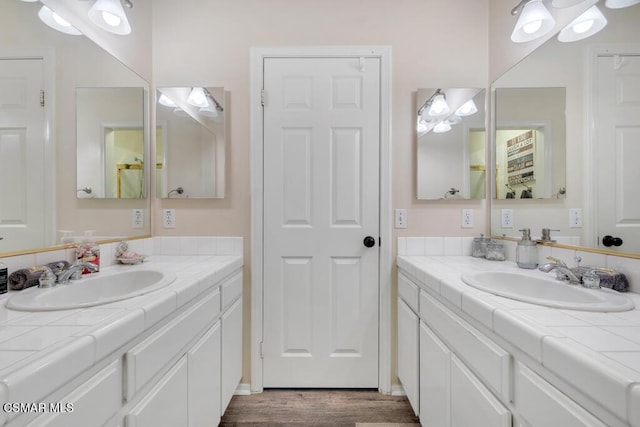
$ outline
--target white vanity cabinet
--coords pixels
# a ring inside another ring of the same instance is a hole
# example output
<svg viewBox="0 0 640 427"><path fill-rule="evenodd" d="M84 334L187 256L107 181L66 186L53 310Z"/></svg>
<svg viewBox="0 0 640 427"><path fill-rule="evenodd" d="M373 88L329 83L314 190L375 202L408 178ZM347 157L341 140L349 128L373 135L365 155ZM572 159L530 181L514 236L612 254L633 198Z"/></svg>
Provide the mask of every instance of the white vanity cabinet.
<svg viewBox="0 0 640 427"><path fill-rule="evenodd" d="M480 424L484 427L511 427L511 413L456 355L457 350L466 355L481 368L487 367L490 382L496 383L499 390L508 386L507 372L510 358L508 354L490 343L477 332L449 316L444 307L423 291L405 275L400 274L398 280L398 376L415 412L419 413L422 425L461 427ZM460 348L453 349L440 338L437 333L450 333L454 342L461 342ZM436 323L436 332L431 328L430 320Z"/></svg>
<svg viewBox="0 0 640 427"><path fill-rule="evenodd" d="M562 391L543 376L546 369L537 365L529 366L517 349L506 350L507 343L497 344L492 332L486 332L447 303L443 297L437 298L429 287L420 288L417 281L400 269L398 279L398 376L415 411L419 414L422 425L432 427L461 427L472 426L495 427L546 427L551 426L574 427L603 427L610 424L604 423ZM414 338L417 323L419 344L416 349ZM418 383L417 404L414 388ZM415 360L419 360L416 374Z"/></svg>
<svg viewBox="0 0 640 427"><path fill-rule="evenodd" d="M5 427L156 427L160 426L205 427L217 425L241 379L242 369L242 271L238 269L218 283L195 284L203 289L199 295L171 314L153 328L136 338L96 364L71 383L43 400L49 402L72 403L72 411L55 413L50 411L38 416L16 418Z"/></svg>

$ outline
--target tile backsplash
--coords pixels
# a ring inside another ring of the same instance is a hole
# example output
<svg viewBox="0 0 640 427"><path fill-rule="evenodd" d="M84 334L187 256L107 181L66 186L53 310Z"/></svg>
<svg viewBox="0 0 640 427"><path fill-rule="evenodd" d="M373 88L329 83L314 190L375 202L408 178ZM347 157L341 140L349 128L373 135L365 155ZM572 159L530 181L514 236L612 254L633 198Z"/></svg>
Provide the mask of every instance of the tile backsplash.
<svg viewBox="0 0 640 427"><path fill-rule="evenodd" d="M128 241L130 250L145 255L243 255L243 237L171 237L162 236ZM10 275L15 270L62 260L73 261L75 256L75 249L63 249L32 254L1 258L2 262L7 266ZM105 267L115 263L115 251L118 243L100 244L100 266Z"/></svg>
<svg viewBox="0 0 640 427"><path fill-rule="evenodd" d="M640 260L629 258L555 247L538 245L539 263L544 262L547 256L552 256L562 260L570 266L574 266L578 257L582 266L605 267L610 268L625 274L630 284L631 292L640 293ZM470 256L471 252L473 237L398 237L398 256L436 256L440 255L459 256ZM507 261L515 261L516 241L501 241L506 247Z"/></svg>

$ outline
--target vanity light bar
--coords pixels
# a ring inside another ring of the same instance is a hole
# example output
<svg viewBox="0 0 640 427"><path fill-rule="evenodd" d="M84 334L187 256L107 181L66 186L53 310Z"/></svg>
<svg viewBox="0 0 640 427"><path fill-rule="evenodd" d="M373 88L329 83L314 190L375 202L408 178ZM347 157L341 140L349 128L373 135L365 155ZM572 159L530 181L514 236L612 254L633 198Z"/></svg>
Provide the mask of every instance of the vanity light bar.
<svg viewBox="0 0 640 427"><path fill-rule="evenodd" d="M422 105L418 110L418 116L422 116L425 110L426 109L431 107L437 97L441 96L443 98L437 98L444 100L444 101L446 105L446 101L445 94L439 87ZM447 111L448 109L448 104L447 106Z"/></svg>

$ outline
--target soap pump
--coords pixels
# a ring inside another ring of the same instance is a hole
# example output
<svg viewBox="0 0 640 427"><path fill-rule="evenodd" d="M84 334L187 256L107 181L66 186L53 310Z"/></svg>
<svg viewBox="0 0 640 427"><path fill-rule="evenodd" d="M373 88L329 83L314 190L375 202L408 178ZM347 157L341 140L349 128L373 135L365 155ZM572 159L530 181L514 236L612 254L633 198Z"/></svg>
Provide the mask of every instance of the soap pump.
<svg viewBox="0 0 640 427"><path fill-rule="evenodd" d="M529 228L518 230L522 232L522 239L517 242L516 255L516 262L518 267L526 269L535 269L538 265L538 255L536 242L532 241Z"/></svg>

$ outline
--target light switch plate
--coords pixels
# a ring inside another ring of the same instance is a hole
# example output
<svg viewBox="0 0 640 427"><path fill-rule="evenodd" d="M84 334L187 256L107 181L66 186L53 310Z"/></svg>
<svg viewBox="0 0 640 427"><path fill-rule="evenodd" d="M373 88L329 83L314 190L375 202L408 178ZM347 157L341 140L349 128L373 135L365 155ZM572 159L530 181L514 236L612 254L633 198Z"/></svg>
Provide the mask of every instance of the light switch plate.
<svg viewBox="0 0 640 427"><path fill-rule="evenodd" d="M582 209L580 208L571 208L569 212L569 224L570 228L582 228L583 226L582 213Z"/></svg>
<svg viewBox="0 0 640 427"><path fill-rule="evenodd" d="M403 228L407 228L407 210L405 209L396 209L395 212L395 228L398 229Z"/></svg>

